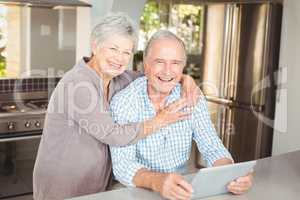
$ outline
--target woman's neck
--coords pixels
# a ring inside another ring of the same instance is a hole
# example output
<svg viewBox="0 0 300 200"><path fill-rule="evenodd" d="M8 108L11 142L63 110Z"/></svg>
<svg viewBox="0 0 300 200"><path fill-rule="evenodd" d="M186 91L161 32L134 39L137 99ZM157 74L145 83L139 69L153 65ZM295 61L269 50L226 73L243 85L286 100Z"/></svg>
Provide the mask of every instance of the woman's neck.
<svg viewBox="0 0 300 200"><path fill-rule="evenodd" d="M102 82L103 91L105 96L105 99L108 100L109 88L109 84L113 77L105 74L101 71L101 67L98 64L96 59L94 58L96 57L92 57L90 61L86 64L90 67L94 70L95 70L99 77L101 78Z"/></svg>

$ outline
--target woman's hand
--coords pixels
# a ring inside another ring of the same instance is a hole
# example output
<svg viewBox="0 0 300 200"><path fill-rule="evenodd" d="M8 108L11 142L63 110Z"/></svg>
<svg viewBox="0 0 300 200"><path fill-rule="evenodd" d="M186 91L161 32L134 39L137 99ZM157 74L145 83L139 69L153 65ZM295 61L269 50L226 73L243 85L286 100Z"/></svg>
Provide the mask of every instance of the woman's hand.
<svg viewBox="0 0 300 200"><path fill-rule="evenodd" d="M181 120L184 120L188 118L190 114L190 113L182 111L182 109L188 106L188 100L186 99L181 99L172 103L160 110L158 112L155 118L157 125L160 125L158 126L163 127Z"/></svg>
<svg viewBox="0 0 300 200"><path fill-rule="evenodd" d="M181 81L180 81L182 85L182 95L181 93L182 98L186 98L188 100L188 104L192 106L196 105L197 101L199 97L199 96L203 95L200 89L197 85L193 78L191 76L187 75L182 75Z"/></svg>
<svg viewBox="0 0 300 200"><path fill-rule="evenodd" d="M188 119L191 113L183 111L182 109L188 106L188 102L187 99L181 99L172 103L158 111L156 115L153 119L149 120L144 123L144 134L147 135L159 130L161 128L176 122L183 120Z"/></svg>

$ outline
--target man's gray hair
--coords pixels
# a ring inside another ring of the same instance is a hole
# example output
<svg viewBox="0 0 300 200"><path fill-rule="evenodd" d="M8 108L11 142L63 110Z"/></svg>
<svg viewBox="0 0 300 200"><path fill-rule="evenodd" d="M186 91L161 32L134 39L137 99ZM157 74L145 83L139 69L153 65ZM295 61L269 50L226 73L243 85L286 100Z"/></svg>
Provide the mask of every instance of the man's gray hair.
<svg viewBox="0 0 300 200"><path fill-rule="evenodd" d="M185 62L186 60L186 50L184 42L176 35L170 31L168 30L157 30L159 31L155 32L149 40L145 48L143 56L144 58L148 55L149 51L149 50L154 42L158 40L166 38L167 39L171 39L175 40L181 44L184 50Z"/></svg>
<svg viewBox="0 0 300 200"><path fill-rule="evenodd" d="M103 17L100 21L94 28L91 34L91 48L94 42L95 43L97 47L98 46L103 42L113 35L116 34L127 37L131 40L132 40L134 44L134 50L133 48L134 51L137 45L137 32L134 24L130 17L127 14L119 12L120 13L110 13Z"/></svg>

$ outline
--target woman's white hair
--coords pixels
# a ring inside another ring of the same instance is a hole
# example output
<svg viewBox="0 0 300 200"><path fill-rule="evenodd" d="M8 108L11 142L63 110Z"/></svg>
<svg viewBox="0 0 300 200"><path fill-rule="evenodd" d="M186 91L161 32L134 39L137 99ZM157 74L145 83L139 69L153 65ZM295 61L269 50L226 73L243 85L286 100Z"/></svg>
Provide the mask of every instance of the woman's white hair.
<svg viewBox="0 0 300 200"><path fill-rule="evenodd" d="M99 22L94 28L91 34L91 45L92 47L94 43L97 47L103 42L113 35L117 34L129 38L134 44L134 51L137 45L137 32L135 26L135 25L131 19L127 14L119 12L120 13L110 13L103 17Z"/></svg>

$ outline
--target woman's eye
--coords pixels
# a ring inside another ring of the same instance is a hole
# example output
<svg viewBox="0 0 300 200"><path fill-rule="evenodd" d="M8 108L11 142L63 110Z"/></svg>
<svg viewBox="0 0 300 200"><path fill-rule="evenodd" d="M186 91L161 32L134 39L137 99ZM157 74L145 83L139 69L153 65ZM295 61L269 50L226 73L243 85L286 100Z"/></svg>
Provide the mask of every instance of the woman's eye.
<svg viewBox="0 0 300 200"><path fill-rule="evenodd" d="M117 48L112 47L108 48L113 51L117 51Z"/></svg>

